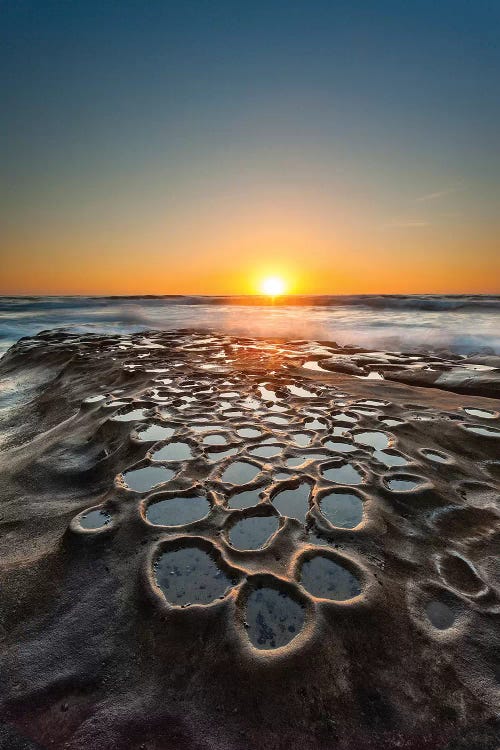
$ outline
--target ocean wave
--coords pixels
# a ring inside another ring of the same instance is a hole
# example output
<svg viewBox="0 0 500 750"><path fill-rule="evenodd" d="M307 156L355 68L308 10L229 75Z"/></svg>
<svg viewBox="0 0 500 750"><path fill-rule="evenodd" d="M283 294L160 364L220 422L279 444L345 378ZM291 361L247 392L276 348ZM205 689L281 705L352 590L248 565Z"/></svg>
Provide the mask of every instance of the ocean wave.
<svg viewBox="0 0 500 750"><path fill-rule="evenodd" d="M101 308L114 307L118 304L137 303L185 306L195 305L224 306L228 305L251 306L294 307L299 306L322 307L362 307L385 310L462 311L483 311L500 312L500 295L297 295L283 296L270 301L268 297L257 295L202 296L198 295L125 295L121 296L102 296L0 297L0 316L4 311L13 312L47 310L60 310L80 308Z"/></svg>
<svg viewBox="0 0 500 750"><path fill-rule="evenodd" d="M447 350L461 355L476 352L500 353L500 297L471 295L453 296L404 295L394 296L363 295L346 297L339 296L288 298L288 304L263 305L261 298L144 296L110 297L0 297L0 354L21 337L30 336L47 329L64 328L71 331L113 334L153 329L164 330L195 328L240 335L333 341L341 344L400 351L428 351Z"/></svg>

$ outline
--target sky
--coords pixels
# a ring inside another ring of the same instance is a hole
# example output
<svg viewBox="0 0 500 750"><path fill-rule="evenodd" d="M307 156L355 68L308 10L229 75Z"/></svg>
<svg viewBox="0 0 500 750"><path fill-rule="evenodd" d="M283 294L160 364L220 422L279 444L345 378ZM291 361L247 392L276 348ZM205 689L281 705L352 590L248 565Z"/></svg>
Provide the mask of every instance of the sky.
<svg viewBox="0 0 500 750"><path fill-rule="evenodd" d="M290 293L500 293L500 4L498 0L338 1L334 0L170 1L145 0L0 0L0 98L3 112L0 133L0 294L254 294L266 276L280 276Z"/></svg>

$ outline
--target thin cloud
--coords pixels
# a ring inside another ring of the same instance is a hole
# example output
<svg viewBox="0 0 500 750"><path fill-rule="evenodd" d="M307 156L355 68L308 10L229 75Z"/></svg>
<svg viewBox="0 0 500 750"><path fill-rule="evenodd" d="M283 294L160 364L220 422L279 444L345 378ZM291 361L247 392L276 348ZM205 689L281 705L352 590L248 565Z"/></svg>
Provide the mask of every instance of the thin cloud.
<svg viewBox="0 0 500 750"><path fill-rule="evenodd" d="M440 198L463 190L465 186L461 185L457 185L452 187L433 192L419 197L415 199L417 203L418 202L432 201Z"/></svg>
<svg viewBox="0 0 500 750"><path fill-rule="evenodd" d="M395 220L382 225L382 229L391 228L418 228L430 226L430 222L423 220L417 219L411 220Z"/></svg>

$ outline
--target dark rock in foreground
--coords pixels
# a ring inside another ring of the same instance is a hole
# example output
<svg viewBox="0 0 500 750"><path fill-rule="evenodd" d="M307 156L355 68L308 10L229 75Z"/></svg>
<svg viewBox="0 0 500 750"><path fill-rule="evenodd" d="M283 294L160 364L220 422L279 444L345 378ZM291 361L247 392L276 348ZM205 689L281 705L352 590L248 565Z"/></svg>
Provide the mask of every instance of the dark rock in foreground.
<svg viewBox="0 0 500 750"><path fill-rule="evenodd" d="M257 340L183 331L103 338L50 332L19 342L0 362L0 467L1 705L0 748L243 750L247 748L340 750L498 748L499 655L500 425L498 396L498 370L481 362L343 349L327 344Z"/></svg>

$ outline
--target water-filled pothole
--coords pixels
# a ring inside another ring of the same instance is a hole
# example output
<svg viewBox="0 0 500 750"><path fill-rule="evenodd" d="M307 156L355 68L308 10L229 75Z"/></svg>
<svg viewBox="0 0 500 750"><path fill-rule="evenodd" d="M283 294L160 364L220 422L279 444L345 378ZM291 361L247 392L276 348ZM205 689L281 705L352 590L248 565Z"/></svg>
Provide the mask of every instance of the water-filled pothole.
<svg viewBox="0 0 500 750"><path fill-rule="evenodd" d="M250 396L248 396L242 401L242 405L246 408L255 411L259 409L262 405L258 400Z"/></svg>
<svg viewBox="0 0 500 750"><path fill-rule="evenodd" d="M267 388L265 384L260 384L259 389L261 397L264 401L275 401L277 398L275 392L272 390Z"/></svg>
<svg viewBox="0 0 500 750"><path fill-rule="evenodd" d="M376 431L364 431L354 435L354 440L359 444L377 449L378 450L382 450L388 447L389 443L389 438L385 433Z"/></svg>
<svg viewBox="0 0 500 750"><path fill-rule="evenodd" d="M258 446L250 450L250 454L260 457L267 458L276 456L280 454L282 449L280 445L269 444Z"/></svg>
<svg viewBox="0 0 500 750"><path fill-rule="evenodd" d="M160 466L147 466L143 468L127 471L122 474L125 485L132 490L139 492L145 492L170 480L176 474L173 470Z"/></svg>
<svg viewBox="0 0 500 750"><path fill-rule="evenodd" d="M318 394L305 388L290 384L287 387L291 394L298 397L303 398L316 398Z"/></svg>
<svg viewBox="0 0 500 750"><path fill-rule="evenodd" d="M191 424L189 428L194 432L201 433L215 430L224 427L224 425L216 423L208 423L206 424ZM201 422L201 418L199 416L197 422Z"/></svg>
<svg viewBox="0 0 500 750"><path fill-rule="evenodd" d="M306 369L322 372L322 373L326 372L325 368L322 368L318 362L313 360L312 360L305 362L302 366Z"/></svg>
<svg viewBox="0 0 500 750"><path fill-rule="evenodd" d="M296 488L283 490L277 493L272 499L272 503L281 515L303 521L309 509L309 498L311 491L310 485L306 482L301 482Z"/></svg>
<svg viewBox="0 0 500 750"><path fill-rule="evenodd" d="M327 468L321 470L325 479L339 484L356 485L363 482L363 475L349 463L346 463L339 466L335 466Z"/></svg>
<svg viewBox="0 0 500 750"><path fill-rule="evenodd" d="M206 497L194 496L192 497L176 497L168 498L149 504L146 510L146 517L149 522L156 525L175 526L183 525L195 522L205 517L208 513L211 506Z"/></svg>
<svg viewBox="0 0 500 750"><path fill-rule="evenodd" d="M427 615L432 625L436 628L442 630L448 629L453 625L455 618L453 611L445 603L435 600L428 603L426 610Z"/></svg>
<svg viewBox="0 0 500 750"><path fill-rule="evenodd" d="M284 417L276 415L270 415L266 417L264 417L264 421L278 425L285 425L289 423L289 420Z"/></svg>
<svg viewBox="0 0 500 750"><path fill-rule="evenodd" d="M262 490L258 489L256 490L250 490L237 493L232 495L229 499L227 504L230 509L240 509L254 506L260 502L259 492Z"/></svg>
<svg viewBox="0 0 500 750"><path fill-rule="evenodd" d="M120 422L135 421L145 419L148 411L148 409L140 408L121 413L113 414L112 420Z"/></svg>
<svg viewBox="0 0 500 750"><path fill-rule="evenodd" d="M341 412L332 416L332 420L337 421L345 422L346 423L353 424L357 422L358 421L357 417Z"/></svg>
<svg viewBox="0 0 500 750"><path fill-rule="evenodd" d="M251 642L256 648L264 650L279 648L285 646L293 640L303 628L305 620L305 612L303 606L284 592L270 587L263 587L254 590L249 596L247 601L246 612L247 634Z"/></svg>
<svg viewBox="0 0 500 750"><path fill-rule="evenodd" d="M405 466L409 464L408 459L403 455L395 451L384 451L375 451L373 455L376 460L388 467L399 466Z"/></svg>
<svg viewBox="0 0 500 750"><path fill-rule="evenodd" d="M256 516L248 518L244 518L232 526L229 531L229 540L232 546L238 549L245 550L253 550L261 548L267 543L272 535L277 531L279 524L278 519L274 516Z"/></svg>
<svg viewBox="0 0 500 750"><path fill-rule="evenodd" d="M174 605L207 604L225 595L234 583L219 566L212 555L194 545L173 550L166 551L159 556L154 566L156 582L167 600Z"/></svg>
<svg viewBox="0 0 500 750"><path fill-rule="evenodd" d="M243 427L239 430L236 431L240 437L249 437L247 438L260 437L263 433L255 427Z"/></svg>
<svg viewBox="0 0 500 750"><path fill-rule="evenodd" d="M496 428L483 426L479 425L471 425L465 424L464 426L468 431L481 436L492 437L500 438L500 430Z"/></svg>
<svg viewBox="0 0 500 750"><path fill-rule="evenodd" d="M171 442L154 452L151 457L156 461L184 461L192 458L192 453L190 445L184 442Z"/></svg>
<svg viewBox="0 0 500 750"><path fill-rule="evenodd" d="M98 394L100 395L91 396L87 397L83 402L85 404L93 404L98 403L102 401L106 398L106 396L102 394Z"/></svg>
<svg viewBox="0 0 500 750"><path fill-rule="evenodd" d="M204 437L203 442L208 445L224 445L227 441L225 436L220 434L212 434Z"/></svg>
<svg viewBox="0 0 500 750"><path fill-rule="evenodd" d="M234 484L245 484L253 481L260 471L260 469L254 465L243 461L238 461L229 465L224 472L221 478L222 483L223 482Z"/></svg>
<svg viewBox="0 0 500 750"><path fill-rule="evenodd" d="M310 419L306 420L305 425L307 429L314 430L322 430L326 429L326 425L321 421L319 419L313 418L315 419Z"/></svg>
<svg viewBox="0 0 500 750"><path fill-rule="evenodd" d="M324 443L325 447L333 451L343 453L352 452L358 449L357 447L350 442L346 440L329 440Z"/></svg>
<svg viewBox="0 0 500 750"><path fill-rule="evenodd" d="M293 439L294 443L300 447L305 447L309 446L311 440L311 436L306 433L296 433L291 435L292 439Z"/></svg>
<svg viewBox="0 0 500 750"><path fill-rule="evenodd" d="M152 424L145 428L137 431L137 436L141 441L148 442L155 442L169 438L173 435L175 430L171 427L168 427L156 424Z"/></svg>
<svg viewBox="0 0 500 750"><path fill-rule="evenodd" d="M291 457L286 460L286 466L289 468L295 468L304 464L307 462L312 461L324 459L329 457L329 453L319 452L311 452L301 454L303 455Z"/></svg>
<svg viewBox="0 0 500 750"><path fill-rule="evenodd" d="M287 407L283 406L276 402L272 406L268 407L270 412L273 412L282 413L287 411Z"/></svg>
<svg viewBox="0 0 500 750"><path fill-rule="evenodd" d="M449 457L444 454L433 451L429 449L424 449L421 451L425 458L431 461L438 463L444 464L449 463Z"/></svg>
<svg viewBox="0 0 500 750"><path fill-rule="evenodd" d="M238 450L236 447L233 447L222 451L212 450L207 451L207 455L210 461L215 462L222 460L222 459L236 454Z"/></svg>
<svg viewBox="0 0 500 750"><path fill-rule="evenodd" d="M317 555L303 562L300 575L302 584L307 591L316 597L340 601L351 599L361 594L361 587L357 578L346 568L324 555Z"/></svg>
<svg viewBox="0 0 500 750"><path fill-rule="evenodd" d="M90 530L98 530L110 524L111 518L110 514L104 511L95 509L96 510L90 510L79 517L79 523L81 527Z"/></svg>
<svg viewBox="0 0 500 750"><path fill-rule="evenodd" d="M384 424L390 427L392 427L400 425L404 423L403 420L401 420L393 418L389 418L381 420Z"/></svg>
<svg viewBox="0 0 500 750"><path fill-rule="evenodd" d="M319 503L320 510L327 520L335 526L343 528L354 528L361 522L363 515L363 503L361 499L358 495L352 493L338 492L333 492L328 495L324 496Z"/></svg>
<svg viewBox="0 0 500 750"><path fill-rule="evenodd" d="M342 426L334 426L331 430L331 434L334 438L347 436L345 435L349 433L351 427ZM350 440L350 437L348 437L347 440Z"/></svg>
<svg viewBox="0 0 500 750"><path fill-rule="evenodd" d="M464 411L470 415L478 418L493 419L496 417L495 412L487 410L475 408L465 408Z"/></svg>
<svg viewBox="0 0 500 750"><path fill-rule="evenodd" d="M402 475L403 476L397 476L391 477L386 480L387 486L391 491L402 492L410 491L424 485L424 480L418 477Z"/></svg>

